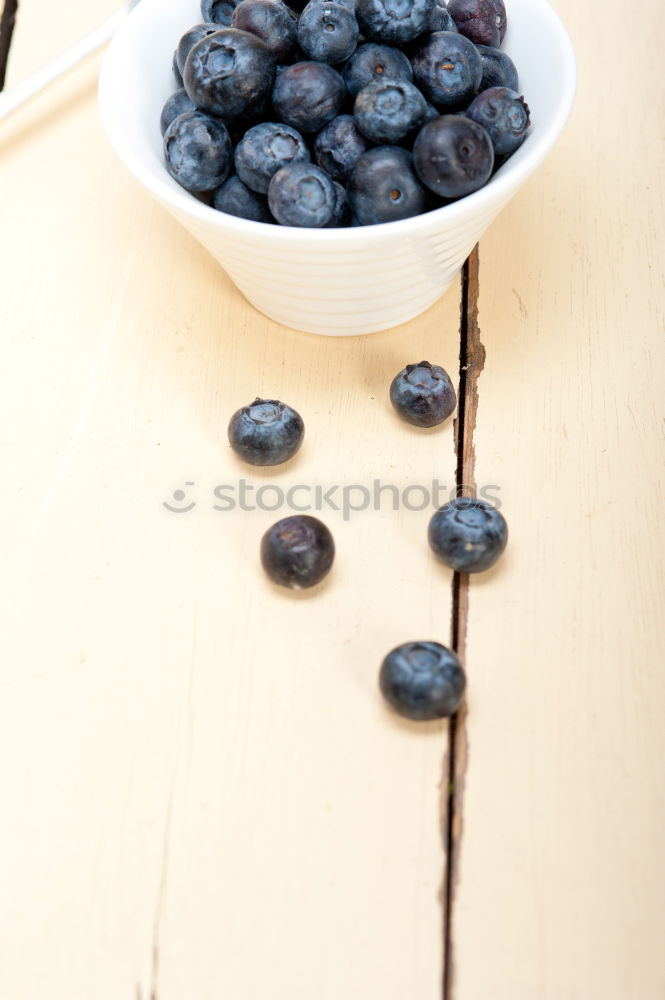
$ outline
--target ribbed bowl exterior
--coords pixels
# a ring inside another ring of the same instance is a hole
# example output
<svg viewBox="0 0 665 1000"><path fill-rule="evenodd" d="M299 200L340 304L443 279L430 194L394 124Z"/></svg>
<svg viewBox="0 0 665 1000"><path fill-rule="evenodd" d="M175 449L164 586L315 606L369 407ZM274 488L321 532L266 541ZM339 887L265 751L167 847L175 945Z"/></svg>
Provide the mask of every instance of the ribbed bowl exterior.
<svg viewBox="0 0 665 1000"><path fill-rule="evenodd" d="M560 132L572 107L575 79L574 57L564 28L545 0L509 0L509 26L505 47L520 69L521 87L531 108L534 125L526 142L482 190L447 207L399 223L340 230L302 230L249 222L216 212L181 189L165 171L159 123L160 107L175 87L170 68L173 50L181 34L201 19L197 0L143 0L117 34L106 56L100 80L100 106L106 130L117 153L143 185L210 251L251 304L273 320L293 328L326 335L354 335L382 330L414 318L434 303L448 287L484 231L546 155Z"/></svg>

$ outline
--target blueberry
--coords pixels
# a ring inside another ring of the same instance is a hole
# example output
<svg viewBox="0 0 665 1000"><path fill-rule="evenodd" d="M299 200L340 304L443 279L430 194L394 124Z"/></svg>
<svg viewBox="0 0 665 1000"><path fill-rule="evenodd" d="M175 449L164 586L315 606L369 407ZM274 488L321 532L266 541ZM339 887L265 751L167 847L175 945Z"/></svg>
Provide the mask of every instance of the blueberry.
<svg viewBox="0 0 665 1000"><path fill-rule="evenodd" d="M219 26L230 27L235 7L237 6L238 0L201 0L201 10L204 21L216 23Z"/></svg>
<svg viewBox="0 0 665 1000"><path fill-rule="evenodd" d="M190 191L212 191L226 179L232 166L232 145L229 133L222 122L200 111L190 111L179 116L172 121L164 136L164 152L168 171L179 184Z"/></svg>
<svg viewBox="0 0 665 1000"><path fill-rule="evenodd" d="M236 172L242 181L256 193L267 194L271 178L281 168L292 162L310 162L310 154L302 136L294 129L287 125L266 122L249 129L236 147L234 156Z"/></svg>
<svg viewBox="0 0 665 1000"><path fill-rule="evenodd" d="M356 16L364 37L372 41L401 44L407 42L428 30L432 15L436 4L436 0L356 0Z"/></svg>
<svg viewBox="0 0 665 1000"><path fill-rule="evenodd" d="M407 57L399 49L374 43L367 43L358 47L355 52L344 66L342 73L349 95L354 98L361 89L375 79L398 79L411 82L413 78L411 65Z"/></svg>
<svg viewBox="0 0 665 1000"><path fill-rule="evenodd" d="M506 12L503 0L448 0L448 10L457 25L458 31L474 42L480 44L498 47L503 40L507 25Z"/></svg>
<svg viewBox="0 0 665 1000"><path fill-rule="evenodd" d="M312 164L299 162L290 164L277 171L271 180L268 191L268 201L270 210L279 223L285 226L319 228L327 226L334 218L337 201L333 181L320 167Z"/></svg>
<svg viewBox="0 0 665 1000"><path fill-rule="evenodd" d="M360 225L369 225L399 220L417 215L424 211L426 204L426 194L413 170L411 154L397 146L379 146L368 151L361 156L349 175L347 189L351 211Z"/></svg>
<svg viewBox="0 0 665 1000"><path fill-rule="evenodd" d="M254 111L269 95L274 81L276 61L270 49L255 35L232 28L224 28L202 39L193 46L186 61L184 72L185 89L197 107L225 118L236 118Z"/></svg>
<svg viewBox="0 0 665 1000"><path fill-rule="evenodd" d="M438 510L431 518L428 531L429 545L440 560L457 572L473 573L486 570L495 563L506 548L508 533L507 524L502 514L494 507L476 498L461 497L451 501Z"/></svg>
<svg viewBox="0 0 665 1000"><path fill-rule="evenodd" d="M436 0L436 5L433 11L428 28L429 32L442 31L448 31L457 32L457 27L453 18L445 5L445 0Z"/></svg>
<svg viewBox="0 0 665 1000"><path fill-rule="evenodd" d="M228 179L219 187L215 191L213 197L213 206L217 210L233 216L259 222L270 223L274 221L269 211L266 199L249 188L235 175Z"/></svg>
<svg viewBox="0 0 665 1000"><path fill-rule="evenodd" d="M517 91L519 86L517 69L509 56L498 48L482 45L475 45L480 55L483 69L483 74L480 86L481 91L492 87L501 86Z"/></svg>
<svg viewBox="0 0 665 1000"><path fill-rule="evenodd" d="M228 434L230 445L239 456L250 464L258 466L271 466L283 463L292 457L299 449L304 436L304 423L301 417L294 409L279 401L256 398L253 403L243 407L234 413L229 423Z"/></svg>
<svg viewBox="0 0 665 1000"><path fill-rule="evenodd" d="M310 0L300 16L298 23L298 42L301 48L310 59L331 64L338 64L349 58L356 50L359 31L354 13L341 4L327 0Z"/></svg>
<svg viewBox="0 0 665 1000"><path fill-rule="evenodd" d="M219 24L211 23L201 23L189 29L180 39L176 52L176 58L177 66L182 77L186 61L190 51L197 42L220 29Z"/></svg>
<svg viewBox="0 0 665 1000"><path fill-rule="evenodd" d="M331 220L326 224L324 228L335 228L346 227L349 222L349 207L347 195L345 187L336 181L332 181L335 194L335 203Z"/></svg>
<svg viewBox="0 0 665 1000"><path fill-rule="evenodd" d="M175 50L173 56L172 66L173 74L179 89L183 87L183 82L182 75L178 66L177 61L177 50Z"/></svg>
<svg viewBox="0 0 665 1000"><path fill-rule="evenodd" d="M484 91L477 95L466 110L467 117L485 128L491 140L496 155L510 155L522 144L526 136L530 123L529 109L523 98L513 90L503 87L495 87Z"/></svg>
<svg viewBox="0 0 665 1000"><path fill-rule="evenodd" d="M482 77L482 61L473 43L462 35L451 32L436 32L425 36L417 44L412 57L414 80L425 96L436 105L443 108L459 106L469 101L478 90Z"/></svg>
<svg viewBox="0 0 665 1000"><path fill-rule="evenodd" d="M196 110L195 106L188 96L184 89L180 89L171 95L164 104L161 114L160 121L161 133L164 135L172 121L180 115L188 111L192 111Z"/></svg>
<svg viewBox="0 0 665 1000"><path fill-rule="evenodd" d="M358 130L368 139L375 143L397 143L424 120L427 109L427 102L419 90L410 82L399 80L374 80L363 88L356 97L354 105L354 116Z"/></svg>
<svg viewBox="0 0 665 1000"><path fill-rule="evenodd" d="M346 95L346 89L341 75L329 65L320 62L304 61L288 67L277 76L272 95L273 108L279 120L294 127L303 134L317 132L338 114Z"/></svg>
<svg viewBox="0 0 665 1000"><path fill-rule="evenodd" d="M261 39L271 50L279 62L287 60L295 47L297 38L297 17L281 0L242 0L235 9L231 23L232 27L252 33Z"/></svg>
<svg viewBox="0 0 665 1000"><path fill-rule="evenodd" d="M451 716L456 712L461 702L466 684L465 673L457 656L440 643L431 641L407 642L395 648L385 658L381 667L379 681L382 693L388 702L400 715L415 721L427 721Z"/></svg>
<svg viewBox="0 0 665 1000"><path fill-rule="evenodd" d="M272 581L282 586L297 590L310 588L321 582L331 569L334 560L335 548L332 534L325 524L316 518L308 515L293 515L276 522L264 535L261 541L260 552L263 568Z"/></svg>
<svg viewBox="0 0 665 1000"><path fill-rule="evenodd" d="M317 135L314 144L314 154L317 164L328 173L332 179L343 182L359 158L369 147L369 143L358 130L353 115L340 115L327 124Z"/></svg>
<svg viewBox="0 0 665 1000"><path fill-rule="evenodd" d="M390 400L397 413L408 422L420 427L433 427L443 422L454 412L457 400L455 390L448 374L442 367L423 361L418 364L410 364L395 376L390 387Z"/></svg>
<svg viewBox="0 0 665 1000"><path fill-rule="evenodd" d="M416 173L425 186L441 197L453 199L465 196L482 187L491 175L494 162L494 150L489 136L483 127L463 116L445 115L424 125L416 138L413 149L413 160Z"/></svg>

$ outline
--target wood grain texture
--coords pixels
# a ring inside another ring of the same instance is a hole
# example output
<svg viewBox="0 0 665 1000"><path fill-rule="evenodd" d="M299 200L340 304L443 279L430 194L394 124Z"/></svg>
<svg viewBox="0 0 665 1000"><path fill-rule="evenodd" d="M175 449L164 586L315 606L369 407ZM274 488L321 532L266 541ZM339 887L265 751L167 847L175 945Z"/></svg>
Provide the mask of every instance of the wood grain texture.
<svg viewBox="0 0 665 1000"><path fill-rule="evenodd" d="M380 659L393 645L413 637L449 638L450 577L426 552L426 512L392 511L388 495L379 511L322 513L337 538L338 562L323 592L299 599L271 588L258 568L258 539L277 513L213 510L218 484L323 485L455 482L452 420L442 431L422 434L398 421L386 398L390 379L404 363L427 357L457 370L460 290L455 289L416 323L360 340L316 338L280 328L251 309L209 257L125 175L102 135L95 106L95 59L8 121L0 136L3 240L10 274L0 304L5 347L0 404L5 476L0 723L0 773L5 821L0 832L0 924L7 947L0 969L0 995L17 1000L148 1000L362 998L437 1000L441 993L443 841L439 813L447 727L405 725L385 709L376 686ZM235 462L224 437L230 413L257 394L282 396L304 414L308 432L302 453L288 468L259 475ZM189 514L172 514L162 507L180 487L198 504Z"/></svg>
<svg viewBox="0 0 665 1000"><path fill-rule="evenodd" d="M481 242L479 322L488 357L479 382L479 409L475 439L477 483L498 483L511 535L505 559L470 588L467 645L469 684L463 826L453 913L454 1000L560 1000L658 1000L665 995L663 936L665 805L663 714L665 710L665 625L662 612L665 565L663 544L665 349L664 337L662 136L653 123L663 120L663 94L654 92L650 67L659 59L660 8L648 3L622 62L622 78L631 81L630 92L616 88L607 54L615 43L619 3L556 4L570 27L578 54L580 78L575 114L557 150Z"/></svg>

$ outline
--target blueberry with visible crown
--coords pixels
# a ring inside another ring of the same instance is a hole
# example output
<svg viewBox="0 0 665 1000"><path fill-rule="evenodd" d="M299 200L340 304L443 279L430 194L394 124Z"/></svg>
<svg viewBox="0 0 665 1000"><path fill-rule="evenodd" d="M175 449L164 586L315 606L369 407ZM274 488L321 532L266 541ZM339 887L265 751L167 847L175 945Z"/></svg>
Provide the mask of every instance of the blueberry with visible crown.
<svg viewBox="0 0 665 1000"><path fill-rule="evenodd" d="M261 541L260 554L263 567L270 579L282 586L297 590L310 588L321 582L331 569L334 560L335 548L332 534L325 524L316 518L308 515L293 515L277 522L265 533Z"/></svg>
<svg viewBox="0 0 665 1000"><path fill-rule="evenodd" d="M489 136L483 127L463 116L445 115L424 125L416 138L413 149L413 162L416 173L424 185L440 197L455 199L470 194L484 185L490 178L494 164L494 149Z"/></svg>
<svg viewBox="0 0 665 1000"><path fill-rule="evenodd" d="M338 200L332 179L319 166L309 163L293 162L278 170L272 177L268 190L268 202L271 213L281 225L296 227L317 228L327 227L334 219L338 208Z"/></svg>
<svg viewBox="0 0 665 1000"><path fill-rule="evenodd" d="M264 122L249 129L235 148L234 158L236 171L241 180L254 191L261 194L267 194L271 178L280 169L290 163L311 161L309 151L301 135L290 126L272 122Z"/></svg>
<svg viewBox="0 0 665 1000"><path fill-rule="evenodd" d="M201 10L204 21L216 23L220 27L230 27L235 7L240 0L201 0Z"/></svg>
<svg viewBox="0 0 665 1000"><path fill-rule="evenodd" d="M415 721L429 721L454 715L460 705L466 685L465 673L457 656L440 643L431 641L406 642L395 648L385 657L380 670L379 682L382 693L388 702L400 715Z"/></svg>
<svg viewBox="0 0 665 1000"><path fill-rule="evenodd" d="M220 25L210 22L206 22L194 26L182 35L179 41L175 54L176 62L181 78L184 71L184 67L189 53L195 44L203 38L220 30Z"/></svg>
<svg viewBox="0 0 665 1000"><path fill-rule="evenodd" d="M367 40L390 44L402 44L429 30L430 23L436 4L436 0L356 0L356 16L363 35Z"/></svg>
<svg viewBox="0 0 665 1000"><path fill-rule="evenodd" d="M459 497L440 508L431 518L428 531L428 538L430 546L439 559L449 567L458 572L472 573L484 571L494 565L507 546L508 530L504 517L497 509L484 501L469 497Z"/></svg>
<svg viewBox="0 0 665 1000"><path fill-rule="evenodd" d="M427 103L421 92L411 82L399 80L374 80L365 86L358 94L355 99L353 112L358 130L370 141L376 143L398 143L423 122L427 111Z"/></svg>
<svg viewBox="0 0 665 1000"><path fill-rule="evenodd" d="M231 170L233 153L231 139L227 130L222 122L200 111L190 111L180 115L171 122L164 136L164 153L168 171L179 184L191 192L205 192L214 190L225 180Z"/></svg>
<svg viewBox="0 0 665 1000"><path fill-rule="evenodd" d="M226 119L234 119L254 112L269 96L274 82L276 63L274 55L265 43L253 34L232 28L224 28L203 38L192 47L186 61L183 75L185 88L192 101L203 110Z"/></svg>
<svg viewBox="0 0 665 1000"><path fill-rule="evenodd" d="M390 387L390 400L397 413L408 422L420 427L431 427L439 425L454 412L457 402L455 390L448 374L443 368L427 361L423 361L418 364L408 364L393 380Z"/></svg>
<svg viewBox="0 0 665 1000"><path fill-rule="evenodd" d="M348 59L356 50L359 32L355 14L342 4L328 0L310 0L300 16L298 23L298 44L310 59L334 65L341 63Z"/></svg>
<svg viewBox="0 0 665 1000"><path fill-rule="evenodd" d="M287 405L277 400L267 400L256 398L253 403L241 408L232 416L228 429L228 436L231 447L243 459L253 465L260 466L271 466L283 463L292 457L301 446L304 435L304 423L299 413Z"/></svg>
<svg viewBox="0 0 665 1000"><path fill-rule="evenodd" d="M465 112L466 117L480 125L486 130L492 142L496 155L510 155L518 149L525 140L530 124L530 111L524 99L516 92L505 87L496 87L485 90L476 96Z"/></svg>

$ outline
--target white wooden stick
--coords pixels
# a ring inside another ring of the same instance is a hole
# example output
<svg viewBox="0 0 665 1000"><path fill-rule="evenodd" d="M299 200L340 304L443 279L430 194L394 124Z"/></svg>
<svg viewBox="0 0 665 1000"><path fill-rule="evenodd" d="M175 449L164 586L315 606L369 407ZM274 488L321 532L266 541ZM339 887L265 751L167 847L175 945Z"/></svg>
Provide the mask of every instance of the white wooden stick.
<svg viewBox="0 0 665 1000"><path fill-rule="evenodd" d="M95 29L73 46L10 90L0 94L0 122L31 98L109 41L138 0L130 0L127 4L100 26Z"/></svg>

